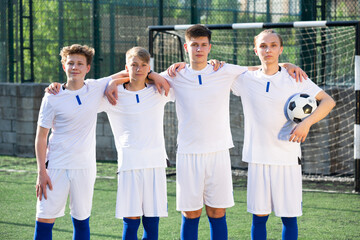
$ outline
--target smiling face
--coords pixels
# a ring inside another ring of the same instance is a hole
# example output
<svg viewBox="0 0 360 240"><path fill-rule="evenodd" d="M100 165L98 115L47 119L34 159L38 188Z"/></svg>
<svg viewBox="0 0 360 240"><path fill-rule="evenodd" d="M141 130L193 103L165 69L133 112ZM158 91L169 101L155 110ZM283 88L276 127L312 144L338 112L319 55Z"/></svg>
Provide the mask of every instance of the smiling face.
<svg viewBox="0 0 360 240"><path fill-rule="evenodd" d="M65 72L67 76L68 81L84 81L86 75L90 70L90 66L91 65L87 64L87 60L85 56L81 54L68 54L65 61L63 64L63 69Z"/></svg>
<svg viewBox="0 0 360 240"><path fill-rule="evenodd" d="M280 39L276 33L270 33L264 32L257 36L255 43L254 51L261 61L262 64L267 64L265 65L274 64L278 64L279 58L283 50Z"/></svg>
<svg viewBox="0 0 360 240"><path fill-rule="evenodd" d="M206 66L207 62L208 54L210 53L211 47L208 37L203 36L201 37L191 37L185 41L184 45L185 51L189 54L190 64L193 65L198 65L204 67Z"/></svg>
<svg viewBox="0 0 360 240"><path fill-rule="evenodd" d="M145 82L145 80L150 70L150 66L148 62L141 60L138 56L134 56L127 59L126 68L126 69L129 73L130 81L138 81Z"/></svg>

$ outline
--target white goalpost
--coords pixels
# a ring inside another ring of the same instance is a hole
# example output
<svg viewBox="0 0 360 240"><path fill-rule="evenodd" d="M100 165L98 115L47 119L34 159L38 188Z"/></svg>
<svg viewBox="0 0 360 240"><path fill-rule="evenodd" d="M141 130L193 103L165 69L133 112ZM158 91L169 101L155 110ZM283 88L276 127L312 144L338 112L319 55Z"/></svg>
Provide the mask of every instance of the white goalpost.
<svg viewBox="0 0 360 240"><path fill-rule="evenodd" d="M242 23L211 25L206 25L212 32L212 48L209 58L221 60L234 64L245 66L259 65L260 63L253 51L253 37L265 28L274 28L284 39L284 50L279 62L289 62L300 66L309 76L316 83L334 98L337 104L329 116L313 126L306 141L302 144L303 160L303 175L311 177L334 177L338 179L344 178L353 180L355 192L360 192L360 21L337 21L333 22L323 21L302 21L286 23ZM152 68L158 72L164 71L173 63L188 60L183 50L184 32L190 25L172 25L170 26L149 26L149 49L151 56ZM234 159L241 159L242 140L242 131L241 126L234 126L243 124L242 115L233 111L239 111L239 107L233 107L232 117L233 121L232 125L235 145L238 150L232 151L232 165L236 168L246 168L246 165ZM169 156L174 156L176 143L176 119L174 105L167 106L165 121L165 131ZM232 98L231 105L241 105L238 99Z"/></svg>

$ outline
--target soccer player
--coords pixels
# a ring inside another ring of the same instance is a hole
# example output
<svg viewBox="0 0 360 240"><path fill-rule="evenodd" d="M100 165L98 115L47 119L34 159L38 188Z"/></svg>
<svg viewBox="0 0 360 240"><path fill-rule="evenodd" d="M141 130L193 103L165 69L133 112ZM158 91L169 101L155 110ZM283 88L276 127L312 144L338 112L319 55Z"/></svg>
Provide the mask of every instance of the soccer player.
<svg viewBox="0 0 360 240"><path fill-rule="evenodd" d="M297 217L302 215L302 186L301 163L301 152L300 143L305 141L311 126L325 117L335 105L334 100L326 93L309 79L300 83L295 82L284 69L278 65L279 57L283 50L282 37L273 30L264 30L254 38L254 50L261 62L261 69L256 71L248 71L237 79L232 87L234 94L241 97L244 111L245 123L245 130L243 152L243 161L248 162L247 203L247 209L253 216L251 231L251 239L266 239L266 224L269 214L273 211L277 217L281 217L283 223L282 238L294 240L298 237ZM284 112L287 100L296 93L306 93L316 98L320 103L316 110L308 117L297 125L287 119Z"/></svg>
<svg viewBox="0 0 360 240"><path fill-rule="evenodd" d="M63 84L58 95L45 94L40 109L35 144L38 172L36 187L37 202L36 221L34 239L52 239L52 229L56 218L63 216L67 199L70 195L70 207L74 230L73 239L90 239L89 219L91 210L94 185L96 176L96 168L95 145L97 113L106 87L112 77L116 78L122 76L121 73L97 80L90 79L85 81L85 75L90 71L92 59L94 54L94 49L84 45L75 44L63 48L60 53L63 69L67 77L67 82ZM47 144L47 139L50 128L52 132Z"/></svg>
<svg viewBox="0 0 360 240"><path fill-rule="evenodd" d="M167 102L174 101L172 92L167 96L158 92L154 85L145 83L145 81L150 70L150 55L146 49L139 47L134 47L127 51L126 56L126 69L130 78L129 82L118 86L117 90L118 102L114 107L108 101L104 101L105 105L104 109L108 116L114 136L116 146L118 155L118 186L116 206L116 218L123 219L123 239L128 240L137 239L137 233L141 217L144 229L143 239L158 239L158 233L159 217L168 217L167 206L166 174L165 170L167 156L165 148L163 125L164 107Z"/></svg>

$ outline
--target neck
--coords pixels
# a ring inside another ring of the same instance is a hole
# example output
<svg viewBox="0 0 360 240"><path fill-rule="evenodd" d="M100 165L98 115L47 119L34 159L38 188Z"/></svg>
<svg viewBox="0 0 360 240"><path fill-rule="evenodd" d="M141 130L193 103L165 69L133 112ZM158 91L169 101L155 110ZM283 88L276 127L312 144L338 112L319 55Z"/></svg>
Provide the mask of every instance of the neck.
<svg viewBox="0 0 360 240"><path fill-rule="evenodd" d="M194 62L190 62L190 68L197 71L204 69L207 65L207 62L199 63Z"/></svg>
<svg viewBox="0 0 360 240"><path fill-rule="evenodd" d="M279 69L279 66L277 62L273 64L262 64L262 70L264 74L269 75L273 75L277 73Z"/></svg>
<svg viewBox="0 0 360 240"><path fill-rule="evenodd" d="M83 87L84 85L84 80L80 81L76 81L71 79L67 79L69 80L65 83L65 88L68 90L73 90L71 91L77 90Z"/></svg>
<svg viewBox="0 0 360 240"><path fill-rule="evenodd" d="M144 89L146 85L145 84L145 79L141 81L130 79L129 83L125 85L125 88L130 91L138 91Z"/></svg>

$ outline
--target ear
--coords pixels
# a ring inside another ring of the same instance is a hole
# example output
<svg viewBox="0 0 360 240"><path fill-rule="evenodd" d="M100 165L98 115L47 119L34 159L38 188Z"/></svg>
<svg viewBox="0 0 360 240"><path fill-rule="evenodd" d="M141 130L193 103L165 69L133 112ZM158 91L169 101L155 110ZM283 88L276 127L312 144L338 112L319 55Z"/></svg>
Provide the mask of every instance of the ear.
<svg viewBox="0 0 360 240"><path fill-rule="evenodd" d="M258 56L258 53L256 47L254 47L254 51L257 56Z"/></svg>
<svg viewBox="0 0 360 240"><path fill-rule="evenodd" d="M128 73L129 71L127 64L125 64L125 69Z"/></svg>
<svg viewBox="0 0 360 240"><path fill-rule="evenodd" d="M91 65L89 63L87 66L87 73L90 71L91 67Z"/></svg>
<svg viewBox="0 0 360 240"><path fill-rule="evenodd" d="M281 55L283 51L283 46L281 46L280 49L280 54L278 55Z"/></svg>
<svg viewBox="0 0 360 240"><path fill-rule="evenodd" d="M65 73L65 66L66 65L62 64L62 67Z"/></svg>
<svg viewBox="0 0 360 240"><path fill-rule="evenodd" d="M209 45L209 51L208 52L210 53L212 45L210 43Z"/></svg>
<svg viewBox="0 0 360 240"><path fill-rule="evenodd" d="M188 48L186 41L183 46L184 46L185 52L188 52L187 46Z"/></svg>

